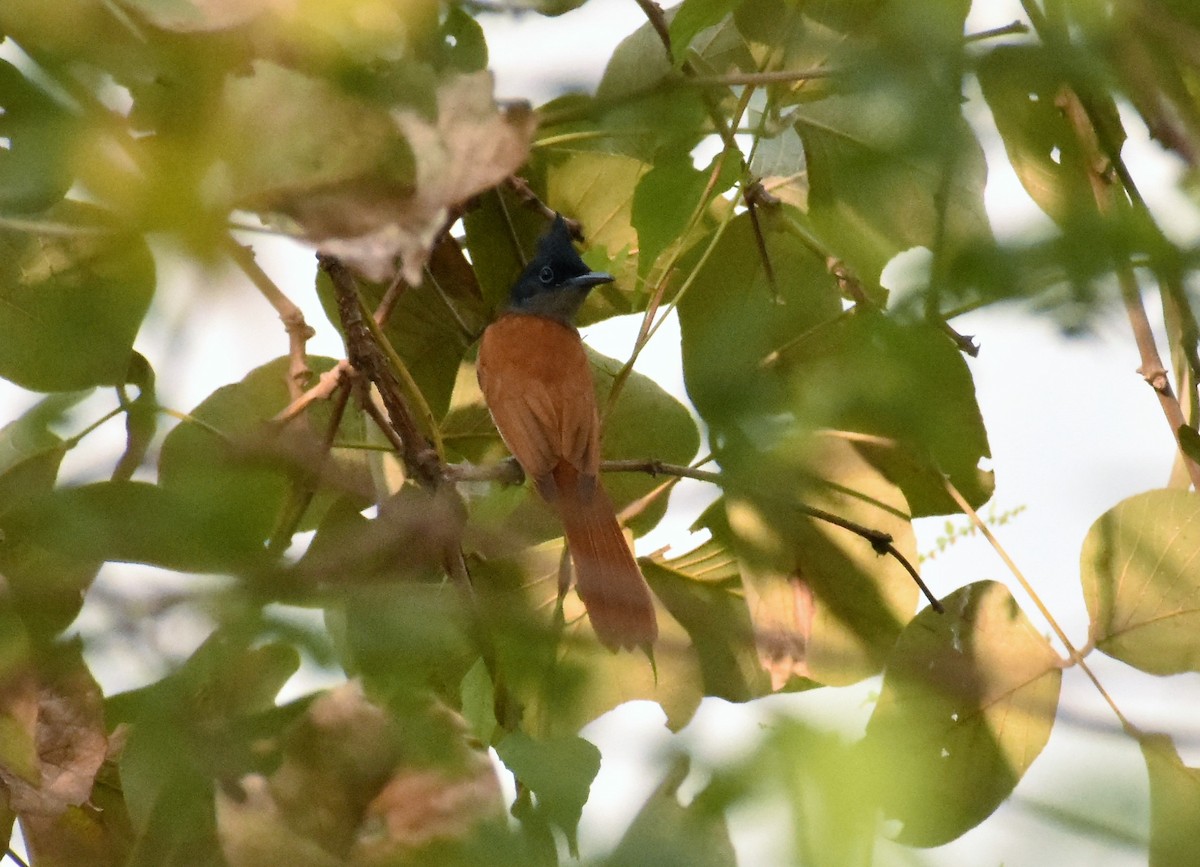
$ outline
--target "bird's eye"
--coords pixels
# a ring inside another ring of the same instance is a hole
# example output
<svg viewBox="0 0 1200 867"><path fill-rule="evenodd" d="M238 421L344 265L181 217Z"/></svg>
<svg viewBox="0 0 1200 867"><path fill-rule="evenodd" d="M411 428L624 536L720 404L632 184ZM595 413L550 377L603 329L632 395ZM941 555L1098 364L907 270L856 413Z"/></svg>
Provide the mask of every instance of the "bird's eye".
<svg viewBox="0 0 1200 867"><path fill-rule="evenodd" d="M554 277L553 269L549 266L543 267L539 273L539 279L544 284L549 284L553 281Z"/></svg>

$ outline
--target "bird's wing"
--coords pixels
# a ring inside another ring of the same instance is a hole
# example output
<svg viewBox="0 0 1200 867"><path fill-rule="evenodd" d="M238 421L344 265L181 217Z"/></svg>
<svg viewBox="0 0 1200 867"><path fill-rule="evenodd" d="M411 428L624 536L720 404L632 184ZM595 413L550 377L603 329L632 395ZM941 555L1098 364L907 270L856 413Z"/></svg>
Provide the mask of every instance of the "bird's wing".
<svg viewBox="0 0 1200 867"><path fill-rule="evenodd" d="M599 467L599 424L590 370L580 337L573 328L536 316L509 314L494 322L484 334L478 357L479 380L484 397L499 432L522 467L547 497L554 495L553 473L564 460L582 476L594 479Z"/></svg>

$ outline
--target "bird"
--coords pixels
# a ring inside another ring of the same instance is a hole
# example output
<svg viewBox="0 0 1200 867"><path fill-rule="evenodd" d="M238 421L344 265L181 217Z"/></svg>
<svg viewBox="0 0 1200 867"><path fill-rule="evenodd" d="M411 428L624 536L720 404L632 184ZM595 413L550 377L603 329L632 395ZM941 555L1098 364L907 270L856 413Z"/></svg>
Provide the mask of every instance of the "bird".
<svg viewBox="0 0 1200 867"><path fill-rule="evenodd" d="M562 215L557 213L552 225L539 241L536 253L511 288L506 308L483 332L477 357L477 373L483 399L503 440L537 490L559 516L574 567L575 585L599 641L611 650L643 648L649 652L659 632L651 592L624 537L612 503L599 478L601 428L587 353L573 321L592 287L614 281L612 274L590 270L572 244L570 229Z"/></svg>

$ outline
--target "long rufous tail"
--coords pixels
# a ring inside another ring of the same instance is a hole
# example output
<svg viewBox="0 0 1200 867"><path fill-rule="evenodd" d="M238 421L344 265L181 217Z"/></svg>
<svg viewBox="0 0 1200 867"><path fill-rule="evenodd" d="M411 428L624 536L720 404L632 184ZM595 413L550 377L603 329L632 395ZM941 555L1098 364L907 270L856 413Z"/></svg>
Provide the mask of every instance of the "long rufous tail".
<svg viewBox="0 0 1200 867"><path fill-rule="evenodd" d="M610 649L648 647L656 640L658 632L654 608L650 592L617 521L612 503L598 482L591 482L584 491L575 480L561 479L556 504L560 513L575 570L577 592L583 602L598 638Z"/></svg>

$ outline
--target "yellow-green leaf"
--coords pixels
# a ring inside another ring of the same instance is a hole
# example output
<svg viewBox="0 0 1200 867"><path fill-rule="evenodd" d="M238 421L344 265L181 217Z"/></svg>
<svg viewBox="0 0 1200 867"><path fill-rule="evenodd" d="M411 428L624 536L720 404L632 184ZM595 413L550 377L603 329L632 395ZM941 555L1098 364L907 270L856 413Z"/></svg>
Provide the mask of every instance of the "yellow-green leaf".
<svg viewBox="0 0 1200 867"><path fill-rule="evenodd" d="M1171 739L1161 735L1143 737L1141 744L1149 775L1151 824L1149 867L1187 867L1195 863L1197 851L1200 851L1200 769L1189 767L1183 764Z"/></svg>
<svg viewBox="0 0 1200 867"><path fill-rule="evenodd" d="M1102 652L1156 675L1200 670L1200 647L1195 639L1200 629L1200 572L1196 564L1200 549L1200 495L1185 490L1153 490L1124 500L1100 517L1091 527L1085 539L1081 555L1081 579L1091 621L1089 637Z"/></svg>
<svg viewBox="0 0 1200 867"><path fill-rule="evenodd" d="M940 615L928 608L915 618L901 635L890 658L880 698L868 726L866 745L876 766L881 801L885 814L904 823L896 839L911 846L937 846L957 838L986 818L1009 795L1048 740L1055 717L1061 681L1061 660L1029 622L1003 584L984 581L965 586L944 599L946 614Z"/></svg>

